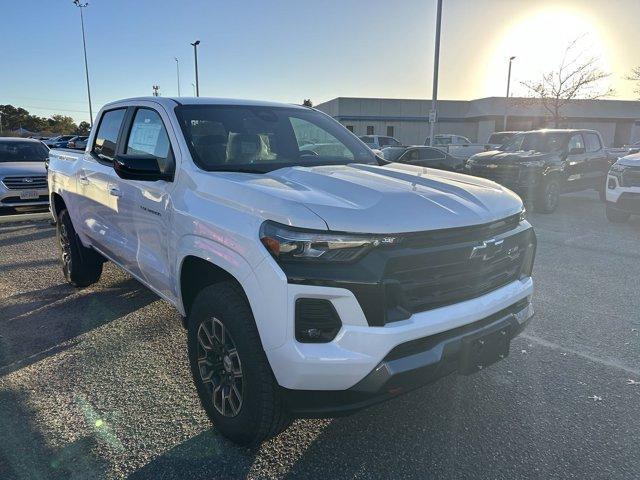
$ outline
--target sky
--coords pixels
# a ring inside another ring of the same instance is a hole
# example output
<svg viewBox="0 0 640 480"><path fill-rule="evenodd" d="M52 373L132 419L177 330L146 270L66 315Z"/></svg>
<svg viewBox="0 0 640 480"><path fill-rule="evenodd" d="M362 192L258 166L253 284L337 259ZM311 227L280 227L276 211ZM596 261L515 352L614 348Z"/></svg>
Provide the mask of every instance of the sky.
<svg viewBox="0 0 640 480"><path fill-rule="evenodd" d="M400 98L431 98L436 0L174 0L92 0L84 12L94 116L106 102L133 96L152 95L152 85L159 85L162 96L177 96L176 56L179 60L181 95L191 97L195 80L192 42L199 38L200 96L246 98L298 103L309 97L316 104L340 96ZM466 99L505 95L508 58L514 56L511 94L526 94L520 82L535 79L556 66L567 42L579 37L585 55L600 57L600 66L611 74L606 85L615 88L615 99L636 99L633 83L625 79L634 66L640 66L639 0L443 0L439 93L440 99ZM0 0L2 23L0 31L0 104L12 103L38 115L66 114L78 121L89 119L83 59L79 11L70 0Z"/></svg>

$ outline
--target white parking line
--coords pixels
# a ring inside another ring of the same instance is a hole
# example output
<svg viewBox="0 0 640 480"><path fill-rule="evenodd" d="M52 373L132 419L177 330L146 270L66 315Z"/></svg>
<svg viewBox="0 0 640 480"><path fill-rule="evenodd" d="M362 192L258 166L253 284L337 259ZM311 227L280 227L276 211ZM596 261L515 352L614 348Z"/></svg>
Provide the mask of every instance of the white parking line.
<svg viewBox="0 0 640 480"><path fill-rule="evenodd" d="M633 375L640 376L640 370L620 363L612 359L603 358L599 357L563 346L526 333L523 333L518 336L520 337L536 343L545 347L564 352L570 353L588 360L597 363L622 370Z"/></svg>

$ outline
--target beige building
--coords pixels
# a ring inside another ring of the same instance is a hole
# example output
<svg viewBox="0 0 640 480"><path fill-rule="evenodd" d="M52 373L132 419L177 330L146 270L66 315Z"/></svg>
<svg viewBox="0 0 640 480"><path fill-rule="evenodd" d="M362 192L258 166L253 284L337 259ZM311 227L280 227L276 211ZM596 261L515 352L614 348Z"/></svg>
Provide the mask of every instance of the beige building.
<svg viewBox="0 0 640 480"><path fill-rule="evenodd" d="M428 115L431 108L431 100L359 98L339 97L320 104L316 108L332 116L359 136L369 134L393 136L404 144L423 144L429 133ZM445 100L438 101L438 120L435 133L464 135L474 142L486 142L491 132L505 130L529 130L554 126L552 120L539 103L531 99L509 98L507 128L503 126L505 110L505 99L497 96L467 101ZM607 146L619 146L640 140L640 101L600 100L573 100L562 109L561 128L589 128L600 132Z"/></svg>

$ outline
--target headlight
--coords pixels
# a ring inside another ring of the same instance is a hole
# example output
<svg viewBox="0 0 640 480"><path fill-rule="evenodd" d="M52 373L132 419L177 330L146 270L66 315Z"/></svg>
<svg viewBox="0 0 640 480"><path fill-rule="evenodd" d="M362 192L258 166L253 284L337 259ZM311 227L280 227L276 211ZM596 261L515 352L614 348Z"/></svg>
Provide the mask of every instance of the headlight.
<svg viewBox="0 0 640 480"><path fill-rule="evenodd" d="M523 207L519 215L519 221L520 223L526 220L526 209L523 205Z"/></svg>
<svg viewBox="0 0 640 480"><path fill-rule="evenodd" d="M262 224L260 231L260 240L275 259L279 261L347 262L355 260L374 248L384 244L392 244L396 242L396 237L387 237L359 234L348 234L299 229L282 225L271 221L267 221Z"/></svg>
<svg viewBox="0 0 640 480"><path fill-rule="evenodd" d="M609 175L611 175L617 178L619 185L622 181L622 177L624 170L625 172L626 167L617 163L614 163L611 167L609 173Z"/></svg>

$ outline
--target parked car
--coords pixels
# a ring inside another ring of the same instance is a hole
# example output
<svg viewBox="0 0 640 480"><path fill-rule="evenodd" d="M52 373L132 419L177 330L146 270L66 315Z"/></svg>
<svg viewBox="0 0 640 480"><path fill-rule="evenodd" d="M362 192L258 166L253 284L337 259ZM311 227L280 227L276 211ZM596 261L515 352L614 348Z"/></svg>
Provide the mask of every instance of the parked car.
<svg viewBox="0 0 640 480"><path fill-rule="evenodd" d="M113 261L170 303L186 318L189 362L202 406L220 432L240 444L255 444L285 429L293 417L342 414L382 401L456 371L468 375L507 356L510 341L531 319L532 269L536 245L535 232L523 216L523 204L516 194L487 180L399 163L381 165L374 153L329 115L304 107L263 102L194 98L151 97L113 102L100 111L86 152L51 150L49 173L52 209L56 222L63 274L71 284L82 288L99 280L105 258ZM333 138L341 149L311 151L301 138Z"/></svg>
<svg viewBox="0 0 640 480"><path fill-rule="evenodd" d="M49 150L40 140L9 137L0 137L0 208L20 209L47 206L49 201L45 163Z"/></svg>
<svg viewBox="0 0 640 480"><path fill-rule="evenodd" d="M384 159L393 162L402 163L445 170L462 172L464 167L464 160L453 156L437 148L422 146L405 146L403 147L387 147L381 150Z"/></svg>
<svg viewBox="0 0 640 480"><path fill-rule="evenodd" d="M544 213L551 213L557 209L560 193L591 189L597 189L604 200L604 184L611 162L611 158L604 149L600 134L594 130L571 129L548 129L517 134L510 140L497 150L476 154L467 161L466 171L473 175L493 180L511 189L533 203L535 210Z"/></svg>
<svg viewBox="0 0 640 480"><path fill-rule="evenodd" d="M485 146L485 150L495 150L511 139L512 137L521 132L519 131L505 131L501 132L495 132L490 135Z"/></svg>
<svg viewBox="0 0 640 480"><path fill-rule="evenodd" d="M433 146L442 150L454 156L466 159L470 157L474 154L485 150L485 144L474 144L466 137L458 135L448 134L440 134L434 136L434 142ZM430 146L430 137L426 137L424 144L426 146Z"/></svg>
<svg viewBox="0 0 640 480"><path fill-rule="evenodd" d="M394 138L389 136L371 135L366 135L364 136L358 137L372 149L380 150L383 148L390 146L400 146L402 145L399 141Z"/></svg>
<svg viewBox="0 0 640 480"><path fill-rule="evenodd" d="M631 215L640 215L640 153L636 153L619 159L612 165L608 174L606 194L606 216L612 222L620 223L628 221Z"/></svg>
<svg viewBox="0 0 640 480"><path fill-rule="evenodd" d="M614 147L607 149L609 154L616 158L621 158L628 155L634 154L640 152L640 141L637 141L631 144L625 145L621 147Z"/></svg>
<svg viewBox="0 0 640 480"><path fill-rule="evenodd" d="M46 145L50 148L68 148L68 143L75 135L62 135L60 136L54 137L44 141L45 145Z"/></svg>
<svg viewBox="0 0 640 480"><path fill-rule="evenodd" d="M76 136L74 137L68 141L67 148L82 150L86 148L88 136Z"/></svg>

